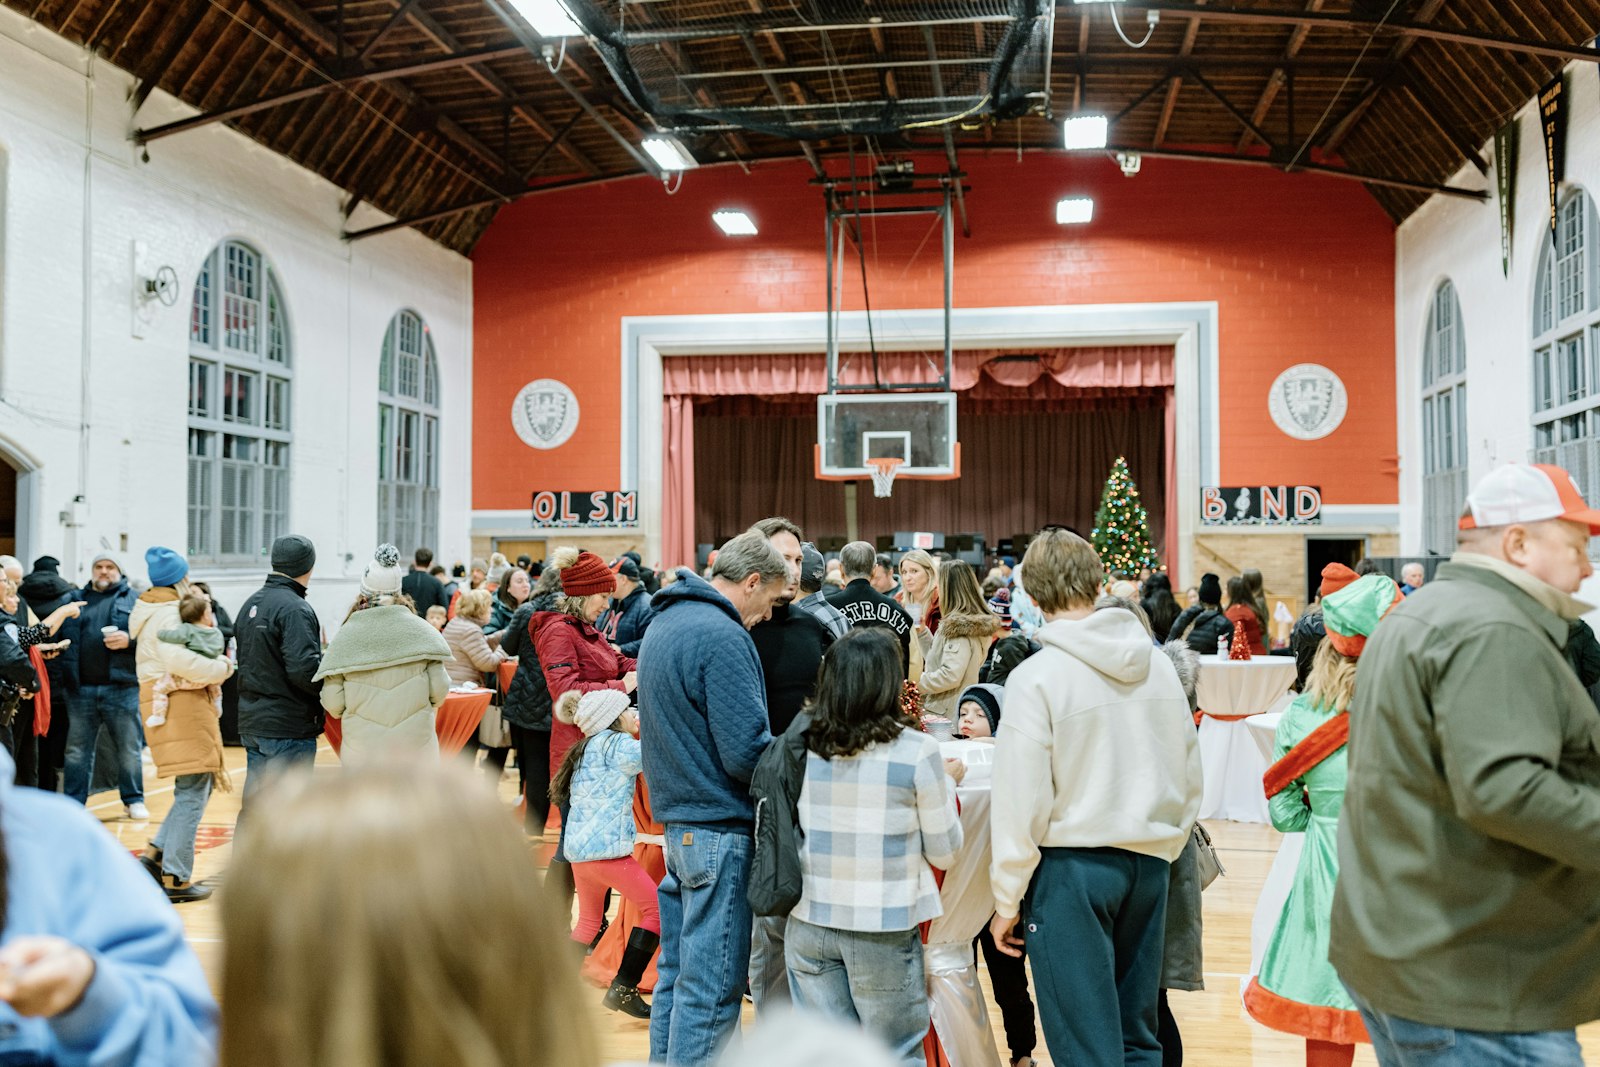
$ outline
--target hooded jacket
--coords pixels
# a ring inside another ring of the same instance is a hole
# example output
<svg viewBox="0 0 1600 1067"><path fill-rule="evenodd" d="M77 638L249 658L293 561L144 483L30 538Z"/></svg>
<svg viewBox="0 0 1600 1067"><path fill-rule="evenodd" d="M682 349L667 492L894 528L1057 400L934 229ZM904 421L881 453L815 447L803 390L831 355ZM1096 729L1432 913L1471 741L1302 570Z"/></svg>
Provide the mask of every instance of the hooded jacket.
<svg viewBox="0 0 1600 1067"><path fill-rule="evenodd" d="M111 650L105 646L102 631L105 626L114 626L127 633L130 614L138 596L124 577L105 591L97 591L92 583L86 584L75 597L86 602L78 619L78 679L80 685L137 685L136 648L131 642L127 649Z"/></svg>
<svg viewBox="0 0 1600 1067"><path fill-rule="evenodd" d="M637 657L645 633L653 618L654 614L650 606L650 595L642 584L620 602L614 600L605 617L600 620L598 628L614 643L625 656Z"/></svg>
<svg viewBox="0 0 1600 1067"><path fill-rule="evenodd" d="M323 712L320 700L320 683L315 681L321 658L320 628L315 611L305 599L305 587L290 577L275 573L241 607L235 628L240 677L239 730L242 735L281 739L314 739L322 732Z"/></svg>
<svg viewBox="0 0 1600 1067"><path fill-rule="evenodd" d="M771 739L763 675L756 647L733 604L706 581L684 568L677 582L657 593L651 604L657 613L640 651L639 690L643 767L655 817L664 824L693 824L745 834L752 832L753 810L748 788L755 766Z"/></svg>
<svg viewBox="0 0 1600 1067"><path fill-rule="evenodd" d="M0 1002L0 1063L155 1065L208 1064L215 1060L218 1008L178 916L157 885L130 854L80 803L36 789L15 787L12 757L0 750L0 807L9 891L4 938L55 935L83 948L95 962L94 973L79 1003L54 1018L24 1017Z"/></svg>
<svg viewBox="0 0 1600 1067"><path fill-rule="evenodd" d="M402 605L368 607L351 615L339 629L323 655L316 679L322 682L320 697L323 709L342 722L341 762L352 766L389 752L401 751L438 756L438 746L433 713L449 694L450 680L445 668L452 651L434 627Z"/></svg>
<svg viewBox="0 0 1600 1067"><path fill-rule="evenodd" d="M234 671L233 663L224 657L208 658L181 644L157 639L160 632L180 627L178 592L169 586L146 591L134 605L129 622L129 632L136 642L141 719L150 717L154 683L167 673L182 682L198 685L221 685ZM213 774L225 780L223 745L217 712L204 690L182 689L169 693L165 723L145 729L159 778L198 774Z"/></svg>
<svg viewBox="0 0 1600 1067"><path fill-rule="evenodd" d="M1040 848L1116 848L1172 862L1181 854L1198 814L1202 790L1200 755L1190 705L1173 663L1160 648L1153 647L1145 627L1128 611L1097 611L1083 619L1051 621L1036 632L1042 650L1016 668L1008 680L1004 727L997 735L993 774L991 879L999 915L1015 917L1039 860Z"/></svg>
<svg viewBox="0 0 1600 1067"><path fill-rule="evenodd" d="M942 619L936 635L928 639L924 630L918 630L918 640L928 642L923 657L923 670L917 681L925 700L925 713L954 720L957 716L958 695L968 686L976 683L993 639L1000 629L999 619L991 614L978 615L948 615Z"/></svg>
<svg viewBox="0 0 1600 1067"><path fill-rule="evenodd" d="M18 594L37 618L42 620L59 607L72 602L77 598L77 590L54 570L36 570L24 577L18 588ZM70 640L70 644L55 657L45 661L52 693L63 691L70 693L77 690L81 624L77 617L64 620L50 641Z"/></svg>

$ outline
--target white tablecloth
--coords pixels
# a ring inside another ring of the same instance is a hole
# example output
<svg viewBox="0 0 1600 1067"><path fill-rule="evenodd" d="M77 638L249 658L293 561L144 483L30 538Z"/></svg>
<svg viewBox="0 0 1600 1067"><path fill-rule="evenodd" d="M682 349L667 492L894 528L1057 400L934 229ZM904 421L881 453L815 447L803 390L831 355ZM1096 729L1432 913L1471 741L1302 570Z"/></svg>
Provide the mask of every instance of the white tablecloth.
<svg viewBox="0 0 1600 1067"><path fill-rule="evenodd" d="M1256 716L1289 701L1288 687L1295 679L1295 660L1287 657L1259 657L1246 661L1232 661L1210 656L1202 657L1196 692L1200 709L1209 714L1200 721L1199 738L1204 777L1204 790L1200 818L1262 823L1270 821L1261 781L1269 761L1253 739L1247 721L1222 721L1211 716Z"/></svg>
<svg viewBox="0 0 1600 1067"><path fill-rule="evenodd" d="M964 845L952 868L945 875L941 890L943 915L930 924L924 955L930 1013L934 1027L952 1067L1001 1067L985 1000L978 982L973 940L989 922L995 908L989 875L991 853L989 819L991 793L987 775L972 775L959 790ZM964 758L971 767L980 763L978 751L961 747L972 742L945 742L941 747L947 758Z"/></svg>

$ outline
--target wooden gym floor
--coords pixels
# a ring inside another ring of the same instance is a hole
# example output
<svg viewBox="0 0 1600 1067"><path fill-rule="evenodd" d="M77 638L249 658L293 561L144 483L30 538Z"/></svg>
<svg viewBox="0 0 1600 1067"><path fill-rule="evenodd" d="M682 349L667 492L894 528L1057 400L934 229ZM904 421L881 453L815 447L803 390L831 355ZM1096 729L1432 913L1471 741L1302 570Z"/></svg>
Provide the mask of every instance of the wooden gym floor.
<svg viewBox="0 0 1600 1067"><path fill-rule="evenodd" d="M1239 980L1249 967L1250 921L1257 894L1275 853L1279 834L1265 826L1220 822L1208 823L1229 874L1205 892L1205 965L1207 990L1195 993L1175 992L1169 996L1183 1036L1187 1064L1196 1067L1284 1067L1303 1062L1303 1042L1264 1028L1247 1019L1239 1003ZM236 792L212 795L200 832L195 876L201 880L226 873L231 849L231 834L245 771L245 751L231 747L226 753ZM91 796L88 807L130 850L142 847L155 832L171 803L171 782L155 779L153 768L146 764L147 801L152 817L147 824L124 820L120 800L114 792ZM648 1059L648 1026L599 1009L600 989L592 990L593 1019L607 1063ZM221 951L220 913L214 899L177 906L189 937L215 989L220 979ZM1600 1067L1600 1023L1581 1029L1586 1063ZM316 774L338 774L338 759L324 741L319 753ZM499 791L509 810L515 800L514 771L503 778ZM990 1014L1002 1060L1007 1051L997 1013L990 1000ZM1041 1037L1035 1056L1042 1066L1052 1062ZM1360 1049L1355 1064L1376 1064L1369 1047ZM753 1016L747 1002L744 1025L750 1026ZM981 980L988 991L987 973L980 968Z"/></svg>

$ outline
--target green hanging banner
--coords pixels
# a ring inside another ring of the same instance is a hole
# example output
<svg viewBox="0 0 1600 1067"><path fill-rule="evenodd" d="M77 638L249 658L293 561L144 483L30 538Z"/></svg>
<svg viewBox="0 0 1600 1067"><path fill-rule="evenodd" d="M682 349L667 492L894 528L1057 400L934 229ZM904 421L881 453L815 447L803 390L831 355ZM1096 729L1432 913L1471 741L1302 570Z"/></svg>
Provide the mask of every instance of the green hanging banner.
<svg viewBox="0 0 1600 1067"><path fill-rule="evenodd" d="M1539 95L1540 110L1547 167L1550 225L1553 240L1556 236L1559 187L1564 177L1567 118L1567 84L1564 74L1558 74L1541 89Z"/></svg>
<svg viewBox="0 0 1600 1067"><path fill-rule="evenodd" d="M1500 227L1503 276L1509 278L1514 224L1514 209L1519 139L1519 122L1514 118L1495 133L1495 161Z"/></svg>

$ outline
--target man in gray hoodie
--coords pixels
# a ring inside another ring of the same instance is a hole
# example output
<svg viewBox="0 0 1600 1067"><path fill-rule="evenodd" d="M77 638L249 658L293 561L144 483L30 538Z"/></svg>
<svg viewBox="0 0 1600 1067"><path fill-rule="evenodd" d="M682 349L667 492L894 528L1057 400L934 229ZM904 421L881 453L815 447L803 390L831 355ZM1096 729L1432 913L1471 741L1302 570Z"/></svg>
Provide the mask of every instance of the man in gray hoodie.
<svg viewBox="0 0 1600 1067"><path fill-rule="evenodd" d="M1030 542L1024 562L1028 590L1047 620L1035 636L1043 648L1015 669L1006 686L1005 729L997 735L993 774L991 879L997 903L991 933L1000 950L1016 956L1026 938L1047 1045L1057 1062L1160 1065L1163 1051L1156 1037L1170 863L1183 852L1201 802L1200 757L1187 696L1174 666L1130 611L1093 611L1104 573L1092 548L1078 535L1060 529L1044 531Z"/></svg>

